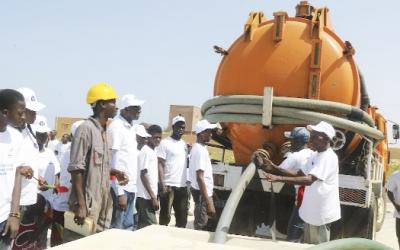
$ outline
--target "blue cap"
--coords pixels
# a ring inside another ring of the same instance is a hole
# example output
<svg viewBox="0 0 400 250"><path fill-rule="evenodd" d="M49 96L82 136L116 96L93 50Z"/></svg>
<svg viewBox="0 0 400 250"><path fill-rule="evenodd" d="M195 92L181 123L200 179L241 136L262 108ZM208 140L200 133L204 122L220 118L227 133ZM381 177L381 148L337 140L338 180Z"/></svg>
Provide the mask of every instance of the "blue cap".
<svg viewBox="0 0 400 250"><path fill-rule="evenodd" d="M295 127L291 132L287 131L284 133L285 137L293 140L300 141L304 143L306 143L309 141L310 135L309 131L304 127Z"/></svg>

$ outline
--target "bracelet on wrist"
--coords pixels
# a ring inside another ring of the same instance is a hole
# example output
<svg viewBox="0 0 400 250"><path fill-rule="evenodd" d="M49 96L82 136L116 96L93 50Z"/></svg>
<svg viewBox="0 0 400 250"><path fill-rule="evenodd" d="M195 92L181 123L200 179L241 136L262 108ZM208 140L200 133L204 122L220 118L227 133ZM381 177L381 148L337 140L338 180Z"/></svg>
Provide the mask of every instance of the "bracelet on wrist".
<svg viewBox="0 0 400 250"><path fill-rule="evenodd" d="M9 213L9 217L21 218L20 217L20 213L18 212L16 213Z"/></svg>

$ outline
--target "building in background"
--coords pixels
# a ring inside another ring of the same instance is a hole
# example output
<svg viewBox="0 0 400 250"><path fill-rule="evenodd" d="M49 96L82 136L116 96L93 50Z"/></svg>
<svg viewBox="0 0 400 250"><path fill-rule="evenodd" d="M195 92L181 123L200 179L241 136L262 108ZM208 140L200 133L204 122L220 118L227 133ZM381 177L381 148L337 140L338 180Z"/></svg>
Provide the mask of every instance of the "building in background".
<svg viewBox="0 0 400 250"><path fill-rule="evenodd" d="M86 118L68 117L56 117L55 124L55 128L54 128L57 132L57 137L58 139L62 137L63 134L70 134L71 132L71 125L76 121L85 119Z"/></svg>
<svg viewBox="0 0 400 250"><path fill-rule="evenodd" d="M180 114L185 117L186 123L186 133L191 133L195 130L194 128L196 123L202 118L201 113L201 111L199 107L186 105L170 105L169 117L168 122L168 126L166 130L167 131L171 131L172 127L171 124L172 118Z"/></svg>

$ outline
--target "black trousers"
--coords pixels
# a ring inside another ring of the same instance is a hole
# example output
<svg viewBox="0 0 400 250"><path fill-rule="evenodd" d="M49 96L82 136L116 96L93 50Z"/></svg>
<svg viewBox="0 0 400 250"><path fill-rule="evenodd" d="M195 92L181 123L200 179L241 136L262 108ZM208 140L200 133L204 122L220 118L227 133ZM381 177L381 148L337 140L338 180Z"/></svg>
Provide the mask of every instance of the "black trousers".
<svg viewBox="0 0 400 250"><path fill-rule="evenodd" d="M170 221L171 217L171 211L172 207L174 208L176 223L176 227L186 228L189 202L188 200L189 198L187 187L179 187L167 186L167 192L160 194L160 206L159 225L168 225Z"/></svg>

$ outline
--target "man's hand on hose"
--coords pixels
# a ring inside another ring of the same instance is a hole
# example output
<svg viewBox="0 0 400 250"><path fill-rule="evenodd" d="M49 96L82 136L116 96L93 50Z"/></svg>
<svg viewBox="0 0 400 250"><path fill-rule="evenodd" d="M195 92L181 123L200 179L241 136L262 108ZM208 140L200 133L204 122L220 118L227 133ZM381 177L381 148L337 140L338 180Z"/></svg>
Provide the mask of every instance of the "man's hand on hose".
<svg viewBox="0 0 400 250"><path fill-rule="evenodd" d="M267 181L273 182L277 182L282 180L282 176L279 176L268 173L264 173L264 176Z"/></svg>

